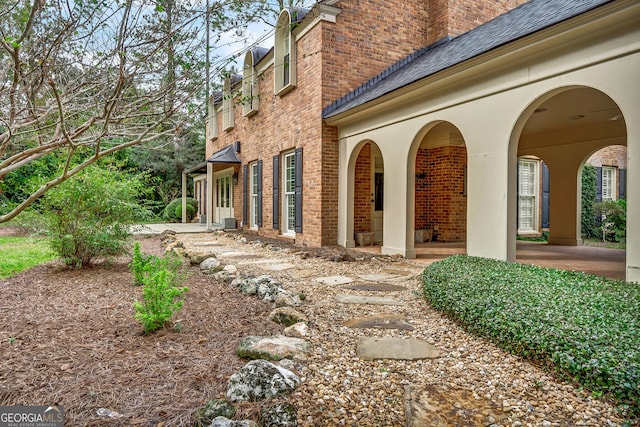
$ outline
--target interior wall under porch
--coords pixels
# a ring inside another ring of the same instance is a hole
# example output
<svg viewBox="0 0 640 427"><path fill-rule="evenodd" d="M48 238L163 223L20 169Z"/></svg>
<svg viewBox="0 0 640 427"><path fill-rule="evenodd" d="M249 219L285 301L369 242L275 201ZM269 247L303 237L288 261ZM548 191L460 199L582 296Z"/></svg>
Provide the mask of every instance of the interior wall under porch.
<svg viewBox="0 0 640 427"><path fill-rule="evenodd" d="M467 211L465 178L467 151L465 147L448 145L430 148L420 147L416 155L415 206L415 230L432 230L432 240L443 242L461 242L466 240L466 229Z"/></svg>

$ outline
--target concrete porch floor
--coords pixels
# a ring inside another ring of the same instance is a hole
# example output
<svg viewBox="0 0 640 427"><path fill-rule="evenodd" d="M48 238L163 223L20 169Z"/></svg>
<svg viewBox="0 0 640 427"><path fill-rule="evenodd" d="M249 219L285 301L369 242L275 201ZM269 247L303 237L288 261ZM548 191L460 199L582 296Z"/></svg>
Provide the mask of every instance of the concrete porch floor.
<svg viewBox="0 0 640 427"><path fill-rule="evenodd" d="M517 262L545 267L579 271L611 278L625 280L625 250L582 246L559 246L536 242L518 241L516 247L516 254ZM466 254L466 246L465 242L455 243L446 243L433 242L429 243L415 243L417 258L413 262L427 265L437 260L456 254ZM367 247L357 247L354 249L373 253L380 253L381 246L376 245Z"/></svg>

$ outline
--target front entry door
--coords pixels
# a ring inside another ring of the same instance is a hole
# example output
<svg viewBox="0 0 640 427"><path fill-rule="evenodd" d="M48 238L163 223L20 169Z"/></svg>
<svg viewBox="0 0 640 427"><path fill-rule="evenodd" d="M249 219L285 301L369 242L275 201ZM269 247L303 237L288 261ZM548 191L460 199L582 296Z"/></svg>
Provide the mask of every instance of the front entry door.
<svg viewBox="0 0 640 427"><path fill-rule="evenodd" d="M214 221L215 223L222 224L225 218L229 218L234 217L233 202L233 186L232 182L233 168L214 175L215 188Z"/></svg>
<svg viewBox="0 0 640 427"><path fill-rule="evenodd" d="M379 243L383 241L383 206L384 184L384 168L382 155L378 147L374 144L372 144L371 151L371 187L373 191L372 193L371 214L371 223L372 231L374 234L374 242Z"/></svg>

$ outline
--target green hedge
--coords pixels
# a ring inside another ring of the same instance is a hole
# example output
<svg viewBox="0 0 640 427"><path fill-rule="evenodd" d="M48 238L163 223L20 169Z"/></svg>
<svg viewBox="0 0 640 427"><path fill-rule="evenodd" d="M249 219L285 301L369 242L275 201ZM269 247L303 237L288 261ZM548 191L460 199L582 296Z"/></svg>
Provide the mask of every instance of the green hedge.
<svg viewBox="0 0 640 427"><path fill-rule="evenodd" d="M181 221L182 213L182 198L178 198L170 202L165 208L162 215L163 219L170 222L177 222ZM195 199L190 197L186 197L187 207L187 220L190 221L194 218L196 213L198 210L198 201ZM191 209L188 207L191 206Z"/></svg>
<svg viewBox="0 0 640 427"><path fill-rule="evenodd" d="M577 381L597 396L604 394L618 402L631 418L640 416L640 285L570 271L544 268L474 257L454 256L431 264L423 273L423 288L425 296L434 308L446 314L468 331L489 339L508 351L539 363L557 372L563 377Z"/></svg>

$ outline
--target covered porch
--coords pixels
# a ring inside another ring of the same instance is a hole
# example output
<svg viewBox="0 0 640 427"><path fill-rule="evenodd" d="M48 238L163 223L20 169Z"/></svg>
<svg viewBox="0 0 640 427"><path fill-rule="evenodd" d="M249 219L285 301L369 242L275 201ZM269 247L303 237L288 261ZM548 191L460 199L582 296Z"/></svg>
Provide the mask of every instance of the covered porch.
<svg viewBox="0 0 640 427"><path fill-rule="evenodd" d="M542 267L580 271L590 274L616 279L625 280L625 249L614 249L586 246L570 246L550 245L545 243L524 241L516 241L516 262L535 265ZM457 254L466 254L465 242L445 243L431 242L429 243L415 243L416 257L410 261L417 263L427 265L435 261ZM370 253L381 253L381 246L357 247L353 249Z"/></svg>

